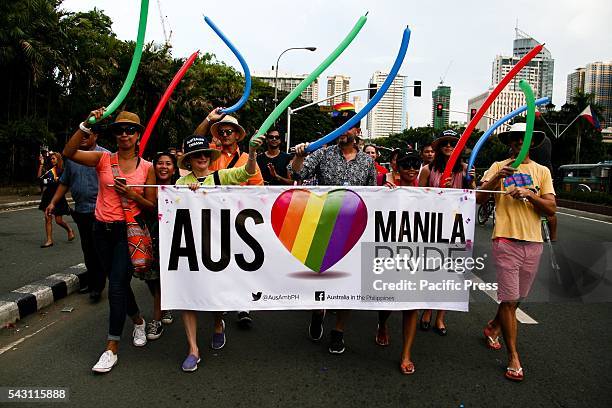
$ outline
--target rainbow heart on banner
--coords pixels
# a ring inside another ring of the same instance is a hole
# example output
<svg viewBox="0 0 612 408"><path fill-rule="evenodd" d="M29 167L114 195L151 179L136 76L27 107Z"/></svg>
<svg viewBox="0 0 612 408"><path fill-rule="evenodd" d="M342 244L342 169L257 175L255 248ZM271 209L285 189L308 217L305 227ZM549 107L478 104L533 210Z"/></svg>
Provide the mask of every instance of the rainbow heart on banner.
<svg viewBox="0 0 612 408"><path fill-rule="evenodd" d="M367 209L361 197L352 191L344 189L334 190L322 195L318 195L307 190L299 189L293 189L282 193L276 200L271 210L272 226L275 233L284 246L290 251L292 255L309 268L318 273L326 271L343 258L354 246L364 232L367 222Z"/></svg>

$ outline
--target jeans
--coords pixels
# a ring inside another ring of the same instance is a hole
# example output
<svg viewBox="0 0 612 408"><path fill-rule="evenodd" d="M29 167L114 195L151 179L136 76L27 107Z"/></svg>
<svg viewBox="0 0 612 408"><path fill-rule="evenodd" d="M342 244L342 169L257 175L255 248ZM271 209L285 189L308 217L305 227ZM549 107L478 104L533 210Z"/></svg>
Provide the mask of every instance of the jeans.
<svg viewBox="0 0 612 408"><path fill-rule="evenodd" d="M103 291L106 284L106 276L95 248L93 232L93 225L95 221L95 217L93 213L86 213L72 212L72 217L77 225L79 232L81 246L87 271L86 278L86 283L91 291L99 294Z"/></svg>
<svg viewBox="0 0 612 408"><path fill-rule="evenodd" d="M126 222L105 223L95 220L93 228L95 244L103 269L109 278L109 286L108 295L110 312L109 317L109 325L108 340L119 341L124 325L126 315L133 317L138 316L140 312L130 285L133 269L128 250Z"/></svg>

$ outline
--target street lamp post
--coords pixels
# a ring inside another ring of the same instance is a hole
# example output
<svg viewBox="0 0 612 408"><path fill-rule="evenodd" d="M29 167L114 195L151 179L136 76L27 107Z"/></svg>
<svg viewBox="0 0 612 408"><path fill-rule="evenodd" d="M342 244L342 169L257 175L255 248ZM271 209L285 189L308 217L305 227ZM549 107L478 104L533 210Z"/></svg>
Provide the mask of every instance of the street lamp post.
<svg viewBox="0 0 612 408"><path fill-rule="evenodd" d="M277 96L278 88L278 68L280 59L284 53L285 54L287 51L294 50L298 50L303 49L301 50L315 51L317 47L292 47L285 50L281 53L277 59L277 61L275 67L275 71L274 92L274 107L276 108L278 100Z"/></svg>
<svg viewBox="0 0 612 408"><path fill-rule="evenodd" d="M287 108L287 131L286 144L287 154L290 150L290 129L291 115L301 110L321 103L337 97L345 95L350 93L366 91L373 90L377 90L379 87L370 87L366 88L351 90L339 93L319 100L299 107L294 109L290 107ZM402 87L404 88L411 88L420 87L420 83L418 84L415 83L415 85L410 85Z"/></svg>

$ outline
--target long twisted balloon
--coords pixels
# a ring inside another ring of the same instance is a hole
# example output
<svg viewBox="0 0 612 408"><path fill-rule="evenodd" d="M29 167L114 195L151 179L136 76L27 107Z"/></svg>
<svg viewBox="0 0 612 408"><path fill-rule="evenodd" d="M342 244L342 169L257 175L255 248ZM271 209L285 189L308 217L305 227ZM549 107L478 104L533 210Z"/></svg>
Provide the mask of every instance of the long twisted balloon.
<svg viewBox="0 0 612 408"><path fill-rule="evenodd" d="M526 111L528 107L525 105L508 114L497 121L481 136L477 142L472 150L469 160L468 165L468 169L472 169L475 161L482 147L493 133L498 128L503 124ZM536 106L549 103L551 98L547 97L543 97L535 101ZM465 177L469 181L471 181L471 177L469 174Z"/></svg>
<svg viewBox="0 0 612 408"><path fill-rule="evenodd" d="M492 93L488 96L483 105L479 108L477 112L470 122L460 138L447 163L441 178L439 186L444 186L450 177L453 168L474 129L487 110L499 94L518 72L532 59L541 51L544 45L543 44L539 44L523 57L510 71L495 88Z"/></svg>
<svg viewBox="0 0 612 408"><path fill-rule="evenodd" d="M198 55L199 51L196 51L188 58L176 74L165 91L147 125L140 141L139 156L142 157L151 134L158 120L160 115L167 103L174 90L183 77L194 62Z"/></svg>
<svg viewBox="0 0 612 408"><path fill-rule="evenodd" d="M251 141L265 134L272 125L285 110L304 90L309 85L328 67L337 59L353 40L366 23L367 19L367 13L363 16L361 16L351 31L347 36L337 47L320 65L291 92L280 103L270 114L259 128L257 132L251 139Z"/></svg>
<svg viewBox="0 0 612 408"><path fill-rule="evenodd" d="M140 19L139 23L137 39L130 67L124 84L115 98L106 108L100 120L104 119L110 115L120 106L130 90L138 70L142 54L147 23L148 9L149 0L141 0ZM96 118L92 117L88 120L92 124L96 122Z"/></svg>
<svg viewBox="0 0 612 408"><path fill-rule="evenodd" d="M521 149L515 160L511 166L517 168L525 159L529 151L531 144L534 127L535 117L535 100L533 91L528 82L524 80L520 80L519 86L525 95L527 104L526 129Z"/></svg>
<svg viewBox="0 0 612 408"><path fill-rule="evenodd" d="M336 139L350 129L357 123L377 104L387 91L395 78L404 60L410 39L411 31L407 26L404 31L399 51L395 61L387 77L384 82L369 102L354 116L341 126L333 131L329 134L310 144L305 150L309 153Z"/></svg>
<svg viewBox="0 0 612 408"><path fill-rule="evenodd" d="M229 48L234 54L240 63L244 73L245 79L245 84L243 93L240 99L233 105L222 110L222 112L227 114L232 113L238 110L247 102L251 89L251 77L250 70L245 60L237 49L218 27L213 23L211 19L204 15L204 20Z"/></svg>

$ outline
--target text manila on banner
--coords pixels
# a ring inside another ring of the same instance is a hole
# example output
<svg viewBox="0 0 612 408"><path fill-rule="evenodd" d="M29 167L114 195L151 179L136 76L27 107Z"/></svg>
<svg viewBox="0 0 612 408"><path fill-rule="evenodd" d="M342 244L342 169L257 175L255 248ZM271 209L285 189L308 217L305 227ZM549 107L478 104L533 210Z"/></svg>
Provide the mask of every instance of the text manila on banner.
<svg viewBox="0 0 612 408"><path fill-rule="evenodd" d="M436 297L431 292L464 279L463 272L445 261L471 258L474 235L475 196L473 191L465 190L424 188L348 187L231 187L200 188L196 193L186 188L159 187L159 230L162 309L215 311L240 310L345 309L395 310L430 308L463 311L468 309L469 291L464 290ZM391 267L392 258L400 258L401 253L405 262ZM426 268L426 259L441 262ZM416 280L416 288L407 283L409 279ZM384 282L397 286L383 286Z"/></svg>

